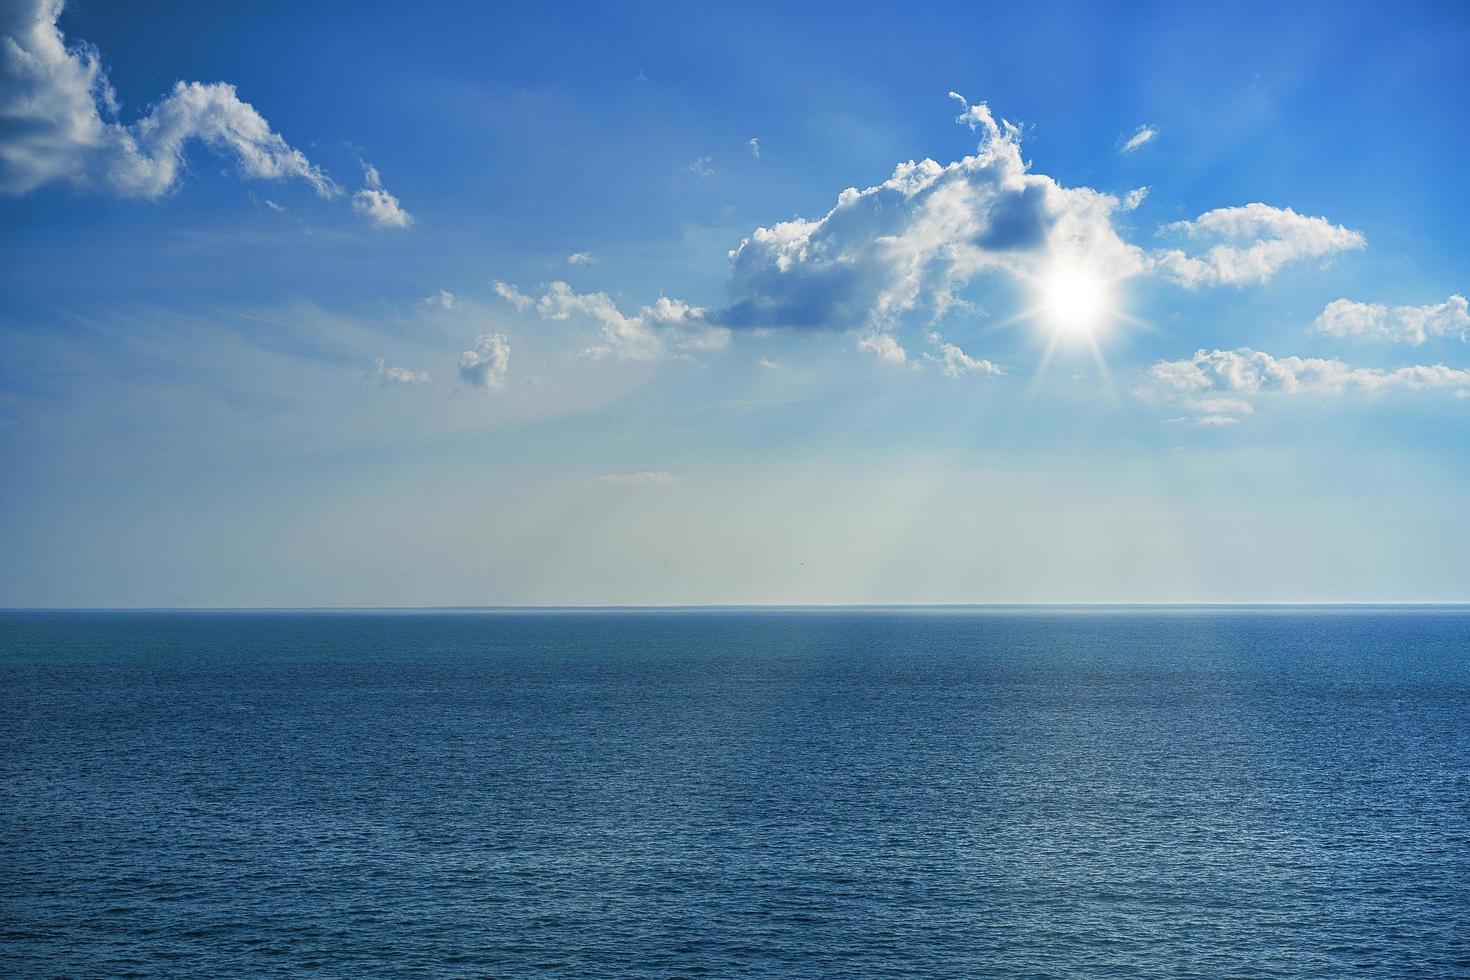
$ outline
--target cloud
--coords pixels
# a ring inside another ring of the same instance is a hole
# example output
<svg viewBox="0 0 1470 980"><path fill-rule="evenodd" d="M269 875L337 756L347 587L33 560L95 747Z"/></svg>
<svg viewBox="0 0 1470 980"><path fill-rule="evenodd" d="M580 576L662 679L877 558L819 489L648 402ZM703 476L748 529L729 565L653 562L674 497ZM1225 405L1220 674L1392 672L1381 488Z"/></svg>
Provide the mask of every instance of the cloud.
<svg viewBox="0 0 1470 980"><path fill-rule="evenodd" d="M612 357L629 360L654 360L688 356L725 347L729 339L729 330L706 322L705 310L665 296L632 315L624 315L605 292L577 293L564 281L551 282L539 296L533 299L513 285L495 281L495 291L520 311L534 305L539 316L548 320L567 320L576 315L588 317L600 326L601 342L584 350L585 356Z"/></svg>
<svg viewBox="0 0 1470 980"><path fill-rule="evenodd" d="M1139 126L1136 132L1124 143L1119 152L1123 154L1130 154L1154 140L1159 134L1159 130L1152 126L1145 124Z"/></svg>
<svg viewBox="0 0 1470 980"><path fill-rule="evenodd" d="M598 263L598 258L589 252L577 252L569 255L566 260L567 264L574 266L586 266Z"/></svg>
<svg viewBox="0 0 1470 980"><path fill-rule="evenodd" d="M1197 350L1191 358L1157 362L1147 371L1147 382L1134 392L1142 397L1176 403L1205 417L1250 415L1254 409L1248 398L1262 394L1332 396L1354 393L1370 394L1399 391L1429 391L1470 387L1470 369L1454 369L1441 364L1407 366L1393 369L1357 368L1335 358L1278 357L1248 348L1233 350Z"/></svg>
<svg viewBox="0 0 1470 980"><path fill-rule="evenodd" d="M178 186L186 166L185 150L196 141L218 154L233 157L242 176L262 180L301 179L324 198L341 194L336 184L273 129L254 107L240 99L230 83L177 82L145 115L129 125L116 121L119 107L96 48L83 42L69 46L57 26L62 0L21 0L0 12L0 117L6 121L0 140L0 192L22 194L60 180L83 186L102 186L122 196L158 199Z"/></svg>
<svg viewBox="0 0 1470 980"><path fill-rule="evenodd" d="M1219 239L1203 256L1189 255L1178 248L1157 253L1153 259L1160 273L1191 289L1202 285L1239 285L1264 282L1287 264L1304 258L1317 258L1367 246L1362 233L1330 223L1324 218L1301 215L1291 209L1256 203L1212 210L1191 221L1174 222L1165 230L1196 239Z"/></svg>
<svg viewBox="0 0 1470 980"><path fill-rule="evenodd" d="M366 217L378 228L406 228L413 224L413 217L401 207L398 198L386 190L382 183L378 169L364 163L364 187L353 194L352 207Z"/></svg>
<svg viewBox="0 0 1470 980"><path fill-rule="evenodd" d="M956 120L982 134L976 153L944 166L930 159L900 163L885 182L865 189L844 189L831 211L817 219L799 218L757 229L730 253L732 305L710 316L712 321L733 327L784 327L814 329L882 329L910 310L922 309L938 315L957 303L955 293L984 272L1028 281L1061 255L1092 263L1100 275L1112 279L1145 271L1150 264L1140 249L1119 239L1110 217L1121 207L1118 198L1087 188L1065 188L1048 176L1030 173L1020 153L1020 130L1009 122L997 122L985 103L973 104L951 92L963 108Z"/></svg>
<svg viewBox="0 0 1470 980"><path fill-rule="evenodd" d="M375 361L374 378L379 384L385 387L397 384L413 384L426 383L430 381L430 376L426 371L415 372L403 367L390 367L386 365L385 358L379 356Z"/></svg>
<svg viewBox="0 0 1470 980"><path fill-rule="evenodd" d="M988 138L1001 135L1002 127L996 123L987 103L981 102L972 105L964 96L953 90L947 93L950 99L959 102L962 110L955 118L956 123L966 125L973 131L984 131ZM1007 121L1004 125L1006 129L1013 128Z"/></svg>
<svg viewBox="0 0 1470 980"><path fill-rule="evenodd" d="M1254 408L1250 402L1238 398L1220 397L1211 398L1188 398L1181 401L1184 407L1194 412L1209 414L1223 414L1246 415L1253 414Z"/></svg>
<svg viewBox="0 0 1470 980"><path fill-rule="evenodd" d="M1141 205L1146 198L1150 189L1146 186L1133 189L1127 192L1124 197L1122 203L1122 209L1126 211L1134 211Z"/></svg>
<svg viewBox="0 0 1470 980"><path fill-rule="evenodd" d="M760 138L752 137L747 144L753 156L758 159L761 155L759 139Z"/></svg>
<svg viewBox="0 0 1470 980"><path fill-rule="evenodd" d="M940 370L945 376L956 378L966 375L1001 375L1005 373L999 366L989 360L973 358L956 345L945 341L938 332L930 332L926 338L930 344L940 349L938 355L926 352L924 356L925 360L938 365Z"/></svg>
<svg viewBox="0 0 1470 980"><path fill-rule="evenodd" d="M777 370L780 366L778 362L766 357L761 357L756 360L756 364L763 369L772 370Z"/></svg>
<svg viewBox="0 0 1470 980"><path fill-rule="evenodd" d="M717 172L711 166L713 160L713 156L701 156L694 161L688 166L689 171L703 178L709 178L717 176Z"/></svg>
<svg viewBox="0 0 1470 980"><path fill-rule="evenodd" d="M641 471L623 474L606 474L596 477L597 481L605 484L628 487L644 487L653 488L670 486L678 480L674 475L666 471Z"/></svg>
<svg viewBox="0 0 1470 980"><path fill-rule="evenodd" d="M857 346L858 350L868 353L884 362L896 365L905 365L908 361L907 353L892 335L884 333L874 333L858 339Z"/></svg>
<svg viewBox="0 0 1470 980"><path fill-rule="evenodd" d="M488 389L501 389L504 385L510 358L510 345L506 336L498 333L480 334L473 348L462 353L459 359L458 368L460 376L467 384Z"/></svg>
<svg viewBox="0 0 1470 980"><path fill-rule="evenodd" d="M493 289L497 295L520 311L523 311L536 303L535 299L521 292L516 286L494 279L491 284Z"/></svg>
<svg viewBox="0 0 1470 980"><path fill-rule="evenodd" d="M1340 337L1356 337L1421 345L1431 338L1456 337L1463 341L1470 338L1470 309L1464 296L1455 293L1442 303L1422 306L1398 306L1391 309L1381 304L1368 304L1339 299L1329 303L1309 328L1316 333Z"/></svg>
<svg viewBox="0 0 1470 980"><path fill-rule="evenodd" d="M439 307L446 310L456 308L458 302L454 294L448 290L440 289L437 293L426 297L421 301L422 305Z"/></svg>

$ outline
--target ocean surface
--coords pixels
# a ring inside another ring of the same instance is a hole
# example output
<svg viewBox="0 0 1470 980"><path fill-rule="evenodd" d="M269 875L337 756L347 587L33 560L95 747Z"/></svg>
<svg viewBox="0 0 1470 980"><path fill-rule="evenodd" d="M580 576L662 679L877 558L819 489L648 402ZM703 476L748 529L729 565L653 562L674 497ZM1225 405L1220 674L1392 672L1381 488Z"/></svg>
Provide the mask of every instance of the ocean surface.
<svg viewBox="0 0 1470 980"><path fill-rule="evenodd" d="M1006 609L371 613L0 613L0 971L9 976L507 976L1470 977L1470 609Z"/></svg>

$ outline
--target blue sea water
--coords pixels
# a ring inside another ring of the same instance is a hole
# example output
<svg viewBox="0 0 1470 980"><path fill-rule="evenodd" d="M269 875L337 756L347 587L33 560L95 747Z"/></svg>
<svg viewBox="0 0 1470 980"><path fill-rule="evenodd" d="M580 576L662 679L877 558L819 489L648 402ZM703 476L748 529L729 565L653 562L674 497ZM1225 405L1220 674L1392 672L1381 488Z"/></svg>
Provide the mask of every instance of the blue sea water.
<svg viewBox="0 0 1470 980"><path fill-rule="evenodd" d="M563 976L1470 977L1470 609L1208 609L1204 608L352 613L0 613L0 972L21 977L126 975Z"/></svg>

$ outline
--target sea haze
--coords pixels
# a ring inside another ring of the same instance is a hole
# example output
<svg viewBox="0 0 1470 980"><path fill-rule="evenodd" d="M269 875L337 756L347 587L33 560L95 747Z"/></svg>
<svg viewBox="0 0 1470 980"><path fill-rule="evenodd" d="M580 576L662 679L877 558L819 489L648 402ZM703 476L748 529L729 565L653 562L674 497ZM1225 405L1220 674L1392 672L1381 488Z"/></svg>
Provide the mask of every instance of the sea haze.
<svg viewBox="0 0 1470 980"><path fill-rule="evenodd" d="M0 972L25 977L173 973L196 975L742 975L1445 977L1470 974L1470 609L1372 608L695 610L384 613L0 612Z"/></svg>

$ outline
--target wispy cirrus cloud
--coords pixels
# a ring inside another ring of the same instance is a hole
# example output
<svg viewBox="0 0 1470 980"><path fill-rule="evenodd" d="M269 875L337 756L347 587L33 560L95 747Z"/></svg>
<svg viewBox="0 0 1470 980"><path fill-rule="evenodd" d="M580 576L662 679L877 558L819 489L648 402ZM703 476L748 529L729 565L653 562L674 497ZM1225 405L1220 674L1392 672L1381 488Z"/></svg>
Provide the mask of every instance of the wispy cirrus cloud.
<svg viewBox="0 0 1470 980"><path fill-rule="evenodd" d="M1144 123L1125 141L1119 151L1122 154L1126 155L1134 152L1156 139L1160 131L1155 127Z"/></svg>

